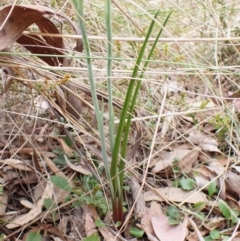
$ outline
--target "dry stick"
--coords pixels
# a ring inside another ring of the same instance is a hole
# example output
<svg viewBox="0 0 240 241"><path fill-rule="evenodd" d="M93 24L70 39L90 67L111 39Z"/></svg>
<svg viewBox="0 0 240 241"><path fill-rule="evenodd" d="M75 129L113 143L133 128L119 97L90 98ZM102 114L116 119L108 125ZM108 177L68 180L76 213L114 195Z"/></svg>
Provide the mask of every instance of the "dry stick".
<svg viewBox="0 0 240 241"><path fill-rule="evenodd" d="M199 241L205 241L200 232L197 226L194 221L190 218L189 217L189 222L190 222L197 235Z"/></svg>
<svg viewBox="0 0 240 241"><path fill-rule="evenodd" d="M159 38L158 42L209 42L222 41L220 42L229 41L240 41L240 37L227 37L207 38L209 37L201 38L192 38L176 37L172 38L171 37L167 38ZM24 31L23 34L42 36L47 36L63 38L63 37L70 38L75 38L82 39L82 35L64 34L49 34L40 32L36 32ZM145 37L113 37L113 40L120 41L143 42L145 39ZM101 36L90 35L89 34L88 39L93 40L107 40L107 37ZM150 38L149 37L148 42L154 42L157 40L154 38Z"/></svg>
<svg viewBox="0 0 240 241"><path fill-rule="evenodd" d="M144 33L132 19L119 5L115 0L112 0L113 4L121 11L132 24L135 28L137 28L138 31L141 32L141 33L144 37Z"/></svg>
<svg viewBox="0 0 240 241"><path fill-rule="evenodd" d="M237 234L240 223L240 220L239 220L234 230L234 231L231 236L229 240L228 238L228 241L232 241Z"/></svg>

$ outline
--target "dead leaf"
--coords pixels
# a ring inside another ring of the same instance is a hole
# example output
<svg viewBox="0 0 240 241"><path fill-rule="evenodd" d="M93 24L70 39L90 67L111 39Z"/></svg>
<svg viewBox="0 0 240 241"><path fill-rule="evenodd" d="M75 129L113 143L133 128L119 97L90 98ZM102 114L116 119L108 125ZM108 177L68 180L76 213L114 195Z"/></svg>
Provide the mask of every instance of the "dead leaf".
<svg viewBox="0 0 240 241"><path fill-rule="evenodd" d="M135 177L131 177L129 181L128 182L129 185L132 193L132 196L133 200L136 200L135 208L134 209L135 217L140 218L142 217L145 212L145 200L142 191L140 190L140 186L138 181Z"/></svg>
<svg viewBox="0 0 240 241"><path fill-rule="evenodd" d="M170 125L172 125L173 120L174 122L174 115L168 115L164 120L163 125L161 131L161 138L164 138L166 135L170 127ZM171 114L171 112L167 111L166 114Z"/></svg>
<svg viewBox="0 0 240 241"><path fill-rule="evenodd" d="M171 167L174 161L176 161L176 159L180 160L186 155L189 153L189 150L184 149L180 150L181 149L177 149L172 152L168 153L168 155L165 153L162 159L163 160L158 161L155 166L152 170L152 173L157 173L164 170L169 167Z"/></svg>
<svg viewBox="0 0 240 241"><path fill-rule="evenodd" d="M57 16L63 17L67 19L74 28L75 32L79 34L80 32L72 22L66 15L57 13L52 9L44 6L38 5L8 5L0 10L0 26L2 26L0 33L0 51L4 50L15 42L17 42L21 44L31 52L35 54L43 54L47 53L50 55L63 55L64 46L63 39L58 37L46 36L38 37L40 36L23 35L23 31L24 31L31 25L35 23L43 33L61 34L55 25L47 18L44 16L49 15L58 20ZM64 64L63 58L59 57L49 58L50 57L39 56L41 59L50 65L58 67L59 63ZM78 49L81 51L83 49Z"/></svg>
<svg viewBox="0 0 240 241"><path fill-rule="evenodd" d="M44 36L39 35L23 34L24 31L33 24L37 25L41 33L56 34L62 34L50 19L50 17L59 22L59 17L64 18L70 23L77 34L80 35L80 31L76 24L65 14L56 12L54 9L39 5L8 5L0 10L0 26L2 26L0 30L0 52L16 42L20 44L32 53L38 55L38 57L51 66L67 66L68 62L64 55L66 51L62 37ZM67 94L67 98L68 106L66 103L63 92L58 85L56 93L60 106L63 110L67 110L76 117L79 118L79 113L81 113L81 101L72 95ZM78 39L77 38L75 50L81 52L83 48L82 40ZM40 101L38 105L44 109L48 108L48 103ZM76 110L73 114L69 106L71 106ZM52 57L45 56L43 55L49 55ZM72 89L71 85L68 89Z"/></svg>
<svg viewBox="0 0 240 241"><path fill-rule="evenodd" d="M108 226L104 226L102 227L98 227L98 229L101 234L104 238L105 240L110 241L115 241L119 240L115 237L116 236L112 234L107 227ZM91 214L92 218L93 216L94 221L101 220L95 208L96 207L90 206L89 205L89 210Z"/></svg>
<svg viewBox="0 0 240 241"><path fill-rule="evenodd" d="M155 166L152 170L152 173L157 173L161 171L168 169L166 168L171 168L172 170L172 166L175 165L179 167L182 171L187 173L191 171L192 169L193 164L197 159L199 155L199 149L190 150L186 149L175 149L174 151L168 154L168 156L165 155L165 159L158 161Z"/></svg>
<svg viewBox="0 0 240 241"><path fill-rule="evenodd" d="M182 190L181 188L171 187L167 188L161 188L155 189L155 192L151 191L145 192L144 194L145 202L154 200L157 201L162 201L167 200L175 202L185 202L185 201L189 203L206 202L208 202L207 196L204 193L200 192L196 192L196 190L192 190L187 192Z"/></svg>
<svg viewBox="0 0 240 241"><path fill-rule="evenodd" d="M6 165L10 166L16 169L24 171L32 171L32 169L31 168L27 166L26 162L20 161L22 160L14 159L11 158L11 159L0 160L0 163L4 164L1 167L1 168Z"/></svg>
<svg viewBox="0 0 240 241"><path fill-rule="evenodd" d="M194 221L190 218L189 221L194 229L194 230L196 233L199 241L205 241L205 240L202 236L197 226Z"/></svg>
<svg viewBox="0 0 240 241"><path fill-rule="evenodd" d="M188 173L192 171L192 169L193 165L198 158L199 155L200 149L194 149L191 151L186 155L179 161L178 165L180 169L183 173Z"/></svg>
<svg viewBox="0 0 240 241"><path fill-rule="evenodd" d="M168 217L162 214L162 215L157 216L153 216L151 219L152 225L155 233L159 240L164 241L184 241L186 236L187 236L188 231L187 228L187 220L186 216L184 222L179 224L180 225L170 225L168 219Z"/></svg>
<svg viewBox="0 0 240 241"><path fill-rule="evenodd" d="M214 139L210 137L204 135L200 133L190 133L188 138L186 139L190 142L197 145L204 151L217 152L221 152L218 148L218 142Z"/></svg>
<svg viewBox="0 0 240 241"><path fill-rule="evenodd" d="M227 191L228 191L236 193L238 195L238 199L240 199L240 176L237 174L230 171L227 171L226 176L225 183L226 181Z"/></svg>
<svg viewBox="0 0 240 241"><path fill-rule="evenodd" d="M86 237L88 237L95 234L96 233L97 233L96 225L95 225L94 221L91 216L87 211L85 214L85 225Z"/></svg>
<svg viewBox="0 0 240 241"><path fill-rule="evenodd" d="M56 88L56 97L58 101L58 105L62 108L63 111L66 111L67 106L66 102L66 98L65 98L63 90L60 88L61 87L57 85Z"/></svg>
<svg viewBox="0 0 240 241"><path fill-rule="evenodd" d="M67 156L64 155L65 159L66 162L69 167L70 168L75 171L82 174L87 175L91 175L91 173L87 167L82 164L83 165L78 165L76 166L69 161L67 157Z"/></svg>
<svg viewBox="0 0 240 241"><path fill-rule="evenodd" d="M150 203L152 204L151 205L150 208L146 207L145 210L145 211L141 219L141 226L143 230L144 230L147 235L147 236L152 235L154 235L154 231L153 230L151 221L151 217L155 216L159 216L163 214L160 204L154 201Z"/></svg>
<svg viewBox="0 0 240 241"><path fill-rule="evenodd" d="M34 219L39 215L42 213L42 209L44 201L44 199L48 198L52 198L53 194L53 184L50 182L48 182L41 198L33 208L27 213L23 215L20 215L15 218L8 224L5 226L9 229L12 229L17 227L22 226L26 224Z"/></svg>

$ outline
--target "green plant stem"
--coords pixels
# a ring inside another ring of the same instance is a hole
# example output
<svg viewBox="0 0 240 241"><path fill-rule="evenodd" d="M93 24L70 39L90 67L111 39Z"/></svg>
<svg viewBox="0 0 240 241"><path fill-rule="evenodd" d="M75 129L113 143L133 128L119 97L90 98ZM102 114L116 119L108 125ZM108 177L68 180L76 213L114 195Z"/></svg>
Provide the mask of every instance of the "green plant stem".
<svg viewBox="0 0 240 241"><path fill-rule="evenodd" d="M132 75L125 98L123 109L121 114L120 121L118 128L113 151L112 156L112 160L111 169L110 173L113 180L114 195L116 195L118 199L118 204L114 203L115 207L119 208L118 212L118 216L119 220L114 221L123 221L122 203L123 205L123 184L125 172L124 171L125 164L124 161L126 154L128 138L131 122L131 118L134 108L139 90L141 85L141 81L136 81L137 76L149 38L151 34L155 23L155 20L160 12L158 10L154 17L154 20L152 21L145 39L142 47L138 56ZM145 63L140 76L140 80L142 78L147 67L148 61L151 57L156 46L158 40L162 32L161 28L148 56L147 60ZM163 24L165 25L169 19L171 12ZM121 149L121 156L119 157L120 147ZM120 160L119 167L118 162L119 158Z"/></svg>
<svg viewBox="0 0 240 241"><path fill-rule="evenodd" d="M113 151L114 143L114 112L112 102L113 104L112 91L112 81L111 77L112 73L112 48L113 44L112 35L112 31L111 8L111 0L106 0L105 5L105 19L106 23L107 41L107 51L108 55L107 62L107 70L108 90L108 94L109 102L108 100L109 120L109 137L110 141L111 151Z"/></svg>
<svg viewBox="0 0 240 241"><path fill-rule="evenodd" d="M88 40L86 30L84 19L84 7L83 0L73 0L73 2L74 6L77 11L77 17L79 25L81 29L82 38L84 46L84 49L87 57L86 62L87 60L89 82L90 82L91 91L94 107L98 125L98 128L100 136L101 147L104 163L106 174L109 181L111 180L109 169L107 154L105 140L104 132L103 117L102 113L99 108L99 105L96 92L97 93L95 85L95 81L93 76L93 72L91 58L91 54ZM112 185L110 181L109 184L111 194L112 198L114 194L114 190Z"/></svg>
<svg viewBox="0 0 240 241"><path fill-rule="evenodd" d="M126 156L127 146L128 137L131 123L132 115L140 87L141 87L141 81L137 81L137 83L132 100L129 110L129 114L127 120L126 129L123 141L124 145L125 144L122 148L121 156L122 158L120 162L119 169L120 180L123 180L124 176L124 169L125 163L124 165L124 160ZM140 79L142 79L144 75L146 69L149 62L148 60L150 60L155 48L162 33L163 29L164 28L161 28L147 57L147 62L146 60L140 76ZM153 20L150 26L142 48L145 48L144 44L147 44L147 41L150 37L154 25L154 21ZM170 12L165 20L163 24L163 27L165 27L170 17L172 12ZM156 15L155 13L154 19L156 19L159 13L159 11L157 11ZM124 183L120 184L123 185L123 184Z"/></svg>

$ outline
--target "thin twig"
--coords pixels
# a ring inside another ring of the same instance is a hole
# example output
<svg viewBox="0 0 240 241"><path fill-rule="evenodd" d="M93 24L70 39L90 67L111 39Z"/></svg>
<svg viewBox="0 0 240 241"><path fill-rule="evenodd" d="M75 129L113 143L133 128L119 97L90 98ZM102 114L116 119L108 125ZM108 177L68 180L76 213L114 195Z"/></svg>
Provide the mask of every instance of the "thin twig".
<svg viewBox="0 0 240 241"><path fill-rule="evenodd" d="M172 37L166 38L159 38L158 42L210 42L223 41L221 42L228 41L240 41L240 37L227 37L207 38L209 37L201 38L188 38L178 37L170 38ZM49 34L40 32L36 32L24 31L24 34L31 35L35 35L56 37L63 38L63 37L70 38L75 38L82 39L82 35L62 34ZM114 42L115 41L124 41L139 42L143 42L145 39L145 37L113 37ZM88 38L90 40L107 40L107 37L103 36L99 36L89 35ZM154 42L157 40L154 38L149 38L149 42Z"/></svg>

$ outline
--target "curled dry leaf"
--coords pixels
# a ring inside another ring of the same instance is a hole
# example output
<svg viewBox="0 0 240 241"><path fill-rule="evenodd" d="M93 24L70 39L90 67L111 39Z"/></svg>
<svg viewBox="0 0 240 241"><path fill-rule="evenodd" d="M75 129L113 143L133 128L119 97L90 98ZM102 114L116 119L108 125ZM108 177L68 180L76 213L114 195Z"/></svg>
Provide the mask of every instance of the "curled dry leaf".
<svg viewBox="0 0 240 241"><path fill-rule="evenodd" d="M9 47L16 42L20 44L32 53L38 55L38 57L51 66L67 66L68 62L64 56L66 52L63 39L62 37L48 36L34 35L24 33L32 24L36 24L38 27L41 33L53 34L57 34L61 35L61 31L59 31L54 22L50 20L51 16L55 21L60 22L59 17L67 19L77 34L80 35L80 31L76 24L65 14L56 12L55 10L48 7L37 5L8 5L0 10L0 51L2 51ZM63 110L69 110L71 114L78 118L82 109L79 98L77 99L71 95L67 95L68 107L66 104L63 93L58 88L57 93L57 97ZM81 52L83 49L83 45L81 40L77 38L75 50ZM69 106L76 110L73 114L72 109ZM43 55L49 55L50 57Z"/></svg>
<svg viewBox="0 0 240 241"><path fill-rule="evenodd" d="M63 90L60 88L61 87L57 85L56 88L56 95L58 102L59 106L61 107L63 111L66 111L67 106L66 101Z"/></svg>
<svg viewBox="0 0 240 241"><path fill-rule="evenodd" d="M185 149L179 150L181 149L177 149L172 152L168 153L168 155L167 156L165 152L164 155L161 160L156 163L154 168L152 169L152 173L157 173L166 169L169 167L171 167L173 163L176 159L177 158L179 160L184 157L188 152L189 154L189 150L183 150Z"/></svg>
<svg viewBox="0 0 240 241"><path fill-rule="evenodd" d="M79 30L66 15L57 13L52 9L44 6L36 5L8 5L0 10L0 26L2 26L0 33L0 51L1 51L12 45L14 42L18 42L31 52L36 54L63 55L64 46L63 39L58 37L48 36L43 36L40 38L39 36L23 35L23 32L31 25L35 23L38 26L42 33L61 34L53 22L46 17L47 15L52 17L59 22L58 16L63 17L69 21L73 26L77 34L81 34ZM50 65L58 67L59 63L64 64L64 59L60 57L49 58L42 56L38 57ZM81 43L76 43L80 47L77 51L82 51ZM82 41L76 40L80 42Z"/></svg>

